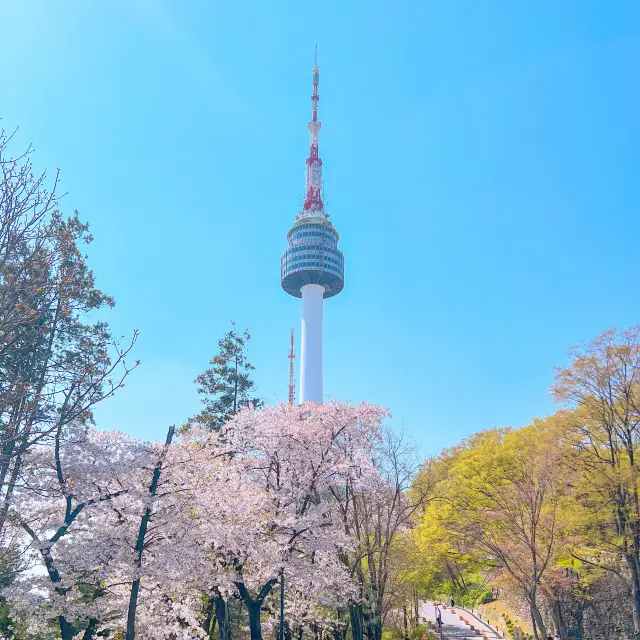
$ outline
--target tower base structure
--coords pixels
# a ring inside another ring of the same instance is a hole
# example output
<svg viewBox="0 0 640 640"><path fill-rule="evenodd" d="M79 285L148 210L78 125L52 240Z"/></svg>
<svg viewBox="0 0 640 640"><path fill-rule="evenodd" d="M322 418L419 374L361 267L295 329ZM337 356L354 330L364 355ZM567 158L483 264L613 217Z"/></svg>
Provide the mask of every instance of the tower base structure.
<svg viewBox="0 0 640 640"><path fill-rule="evenodd" d="M300 288L302 296L302 321L300 375L300 403L308 401L323 403L322 343L323 301L325 290L324 286L317 284L307 284Z"/></svg>

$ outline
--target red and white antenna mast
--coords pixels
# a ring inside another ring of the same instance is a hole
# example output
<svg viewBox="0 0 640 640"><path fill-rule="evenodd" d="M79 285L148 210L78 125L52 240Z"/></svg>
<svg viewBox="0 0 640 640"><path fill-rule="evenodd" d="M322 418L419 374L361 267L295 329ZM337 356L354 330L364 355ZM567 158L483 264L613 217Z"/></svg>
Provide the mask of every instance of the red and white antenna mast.
<svg viewBox="0 0 640 640"><path fill-rule="evenodd" d="M328 217L324 211L324 205L322 197L322 162L318 152L318 135L322 125L318 120L318 103L320 98L318 93L319 71L317 60L317 46L316 44L313 74L312 118L308 125L310 133L310 154L306 161L306 192L302 215Z"/></svg>
<svg viewBox="0 0 640 640"><path fill-rule="evenodd" d="M294 404L295 400L294 370L294 361L295 357L294 348L294 330L292 327L291 331L290 344L290 351L288 356L289 360L289 378L288 401L290 404Z"/></svg>

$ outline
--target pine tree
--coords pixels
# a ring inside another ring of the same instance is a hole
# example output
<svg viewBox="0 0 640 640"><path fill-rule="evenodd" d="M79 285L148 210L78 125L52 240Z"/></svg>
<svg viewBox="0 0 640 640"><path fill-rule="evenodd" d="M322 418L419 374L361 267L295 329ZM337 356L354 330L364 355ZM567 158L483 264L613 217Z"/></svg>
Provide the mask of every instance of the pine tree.
<svg viewBox="0 0 640 640"><path fill-rule="evenodd" d="M252 397L254 390L254 381L249 377L255 368L247 358L247 344L250 339L249 330L239 331L233 321L231 329L218 341L219 351L210 362L212 366L197 377L198 393L205 396L202 401L206 408L189 423L195 422L213 429L218 429L243 407L251 404L256 408L264 404L258 397Z"/></svg>
<svg viewBox="0 0 640 640"><path fill-rule="evenodd" d="M11 138L0 129L0 534L11 512L14 491L20 483L23 464L33 455L35 447L50 443L55 433L72 425L91 425L93 407L115 393L137 363L130 366L125 361L137 338L135 331L130 342L122 342L113 335L105 322L92 320L91 315L114 306L114 300L98 290L83 247L93 241L87 224L81 221L77 212L68 217L58 210L57 173L48 189L46 173L36 176L30 158L30 149L14 158L9 148Z"/></svg>

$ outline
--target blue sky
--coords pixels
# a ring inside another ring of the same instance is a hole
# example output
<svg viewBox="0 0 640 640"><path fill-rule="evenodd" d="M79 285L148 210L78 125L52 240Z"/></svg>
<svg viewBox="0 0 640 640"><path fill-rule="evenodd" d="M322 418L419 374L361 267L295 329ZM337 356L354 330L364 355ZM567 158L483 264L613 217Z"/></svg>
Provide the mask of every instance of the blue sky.
<svg viewBox="0 0 640 640"><path fill-rule="evenodd" d="M279 288L279 257L303 196L314 43L319 44L321 138L327 207L340 234L347 272L345 290L325 305L325 392L341 400L369 400L389 407L396 423L404 422L424 452L436 452L474 431L493 426L521 425L554 409L548 394L553 366L564 363L567 348L613 325L628 326L639 321L638 281L640 104L640 4L636 1L363 1L341 2L113 0L109 2L24 0L1 3L0 112L5 128L20 126L18 143L33 142L39 168L61 168L66 210L78 209L96 236L89 253L100 287L118 300L108 319L119 333L141 330L136 356L143 362L124 389L97 412L98 424L148 438L162 438L168 425L196 412L200 403L192 381L207 364L231 319L249 330L259 392L268 402L287 395L289 330L299 326L300 304Z"/></svg>

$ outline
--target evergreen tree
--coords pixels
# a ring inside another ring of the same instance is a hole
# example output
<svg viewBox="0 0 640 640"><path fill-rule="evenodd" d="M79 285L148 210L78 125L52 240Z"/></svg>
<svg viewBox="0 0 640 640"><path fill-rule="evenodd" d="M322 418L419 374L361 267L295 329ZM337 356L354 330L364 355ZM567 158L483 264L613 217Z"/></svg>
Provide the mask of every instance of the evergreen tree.
<svg viewBox="0 0 640 640"><path fill-rule="evenodd" d="M258 409L263 403L259 398L253 397L254 389L254 381L249 377L255 368L247 359L247 344L250 339L249 330L239 331L233 321L230 328L218 342L219 351L210 362L212 366L197 377L198 393L205 396L202 401L205 407L201 413L190 421L199 423L212 429L218 429L243 407L251 404Z"/></svg>
<svg viewBox="0 0 640 640"><path fill-rule="evenodd" d="M23 464L32 455L35 447L49 443L57 431L71 425L92 424L94 405L115 394L136 364L129 366L126 360L138 335L135 331L130 343L122 342L113 335L105 322L93 320L88 316L114 306L114 300L98 290L83 247L93 241L87 224L81 221L77 213L67 217L58 210L57 175L48 189L46 174L35 176L29 150L13 158L9 148L11 138L0 129L0 536L11 511L14 491L20 483ZM0 550L6 541L0 537Z"/></svg>

